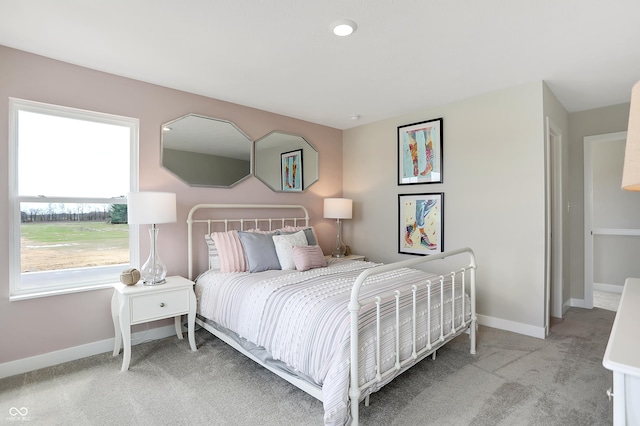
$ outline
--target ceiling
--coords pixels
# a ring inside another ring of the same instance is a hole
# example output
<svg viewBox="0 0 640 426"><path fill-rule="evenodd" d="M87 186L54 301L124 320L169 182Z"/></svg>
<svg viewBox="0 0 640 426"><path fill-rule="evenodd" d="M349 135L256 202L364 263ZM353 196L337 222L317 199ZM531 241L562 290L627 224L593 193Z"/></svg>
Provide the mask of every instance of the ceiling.
<svg viewBox="0 0 640 426"><path fill-rule="evenodd" d="M513 86L544 80L570 113L629 101L632 84L640 79L640 0L447 0L135 0L1 0L0 5L0 44L102 71L310 121L340 129L345 129ZM336 37L330 30L331 22L345 18L357 22L358 29L350 37Z"/></svg>

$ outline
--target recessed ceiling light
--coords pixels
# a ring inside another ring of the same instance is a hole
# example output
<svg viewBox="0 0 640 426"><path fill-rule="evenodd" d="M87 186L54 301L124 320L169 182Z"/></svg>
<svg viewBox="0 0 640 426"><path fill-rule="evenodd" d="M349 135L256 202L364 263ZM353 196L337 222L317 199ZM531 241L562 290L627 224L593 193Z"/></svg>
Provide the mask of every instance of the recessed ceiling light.
<svg viewBox="0 0 640 426"><path fill-rule="evenodd" d="M347 36L353 33L357 29L357 25L354 21L343 19L345 20L339 20L332 23L331 27L334 34L338 36Z"/></svg>
<svg viewBox="0 0 640 426"><path fill-rule="evenodd" d="M172 130L172 128L167 126L164 126L162 129L163 131L168 132Z"/></svg>
<svg viewBox="0 0 640 426"><path fill-rule="evenodd" d="M357 114L355 115L350 116L350 119L354 121L358 120L362 117L361 116Z"/></svg>

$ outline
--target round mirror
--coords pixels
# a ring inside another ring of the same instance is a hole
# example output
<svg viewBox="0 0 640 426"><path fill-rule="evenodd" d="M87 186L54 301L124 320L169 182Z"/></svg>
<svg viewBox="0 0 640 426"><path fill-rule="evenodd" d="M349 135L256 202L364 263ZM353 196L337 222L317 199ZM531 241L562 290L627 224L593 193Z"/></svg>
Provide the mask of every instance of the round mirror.
<svg viewBox="0 0 640 426"><path fill-rule="evenodd" d="M193 114L190 114L167 123L162 126L161 157L162 166L191 186L224 187L233 186L251 175L252 141L239 129L232 122Z"/></svg>
<svg viewBox="0 0 640 426"><path fill-rule="evenodd" d="M275 191L282 192L302 192L318 180L318 153L315 148L300 136L274 131L255 142L255 176Z"/></svg>

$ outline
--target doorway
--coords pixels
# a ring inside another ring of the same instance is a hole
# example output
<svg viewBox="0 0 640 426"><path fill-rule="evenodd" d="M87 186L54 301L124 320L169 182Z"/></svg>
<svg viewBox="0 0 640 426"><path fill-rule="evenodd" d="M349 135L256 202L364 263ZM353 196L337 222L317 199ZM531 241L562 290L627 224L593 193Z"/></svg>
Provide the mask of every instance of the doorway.
<svg viewBox="0 0 640 426"><path fill-rule="evenodd" d="M584 233L585 245L584 262L585 266L584 301L584 308L593 308L593 298L594 290L601 290L620 293L627 277L640 277L640 264L637 260L640 249L640 211L640 194L622 190L621 185L626 137L626 131L599 135L584 137Z"/></svg>

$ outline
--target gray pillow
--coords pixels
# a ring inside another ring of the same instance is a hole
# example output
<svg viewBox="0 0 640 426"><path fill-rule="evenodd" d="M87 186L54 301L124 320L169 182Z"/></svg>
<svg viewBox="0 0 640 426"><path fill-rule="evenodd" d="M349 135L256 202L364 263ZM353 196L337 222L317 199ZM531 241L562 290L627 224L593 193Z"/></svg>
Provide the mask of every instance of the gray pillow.
<svg viewBox="0 0 640 426"><path fill-rule="evenodd" d="M262 233L248 232L238 231L240 241L243 247L248 264L248 268L251 273L269 270L280 270L281 268L275 247L272 237L273 233L266 234Z"/></svg>

